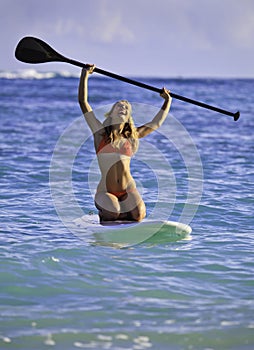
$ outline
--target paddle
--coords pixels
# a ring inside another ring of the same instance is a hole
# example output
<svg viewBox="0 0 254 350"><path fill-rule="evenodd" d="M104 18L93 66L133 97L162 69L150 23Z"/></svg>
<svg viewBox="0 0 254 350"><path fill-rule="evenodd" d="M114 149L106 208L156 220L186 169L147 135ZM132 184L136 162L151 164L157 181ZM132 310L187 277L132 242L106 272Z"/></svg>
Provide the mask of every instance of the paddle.
<svg viewBox="0 0 254 350"><path fill-rule="evenodd" d="M49 62L65 62L77 66L86 68L89 65L68 58L62 55L57 52L51 47L46 43L40 39L33 37L23 37L18 44L15 51L15 57L22 62L34 64ZM238 111L235 113L216 107L170 92L171 97L189 103L208 109L233 117L236 122L239 118L241 113ZM159 93L163 90L122 76L106 71L96 67L94 70L94 72L119 80L123 81L127 83Z"/></svg>

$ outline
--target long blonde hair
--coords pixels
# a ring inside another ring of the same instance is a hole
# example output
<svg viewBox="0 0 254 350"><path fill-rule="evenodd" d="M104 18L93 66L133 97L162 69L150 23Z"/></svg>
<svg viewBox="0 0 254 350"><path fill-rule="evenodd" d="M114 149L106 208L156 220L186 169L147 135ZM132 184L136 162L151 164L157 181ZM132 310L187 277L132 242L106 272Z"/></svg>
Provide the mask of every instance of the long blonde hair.
<svg viewBox="0 0 254 350"><path fill-rule="evenodd" d="M114 147L119 148L121 147L122 143L122 138L124 138L128 139L132 146L133 154L137 151L139 143L138 134L131 114L132 110L132 107L130 103L126 100L120 100L120 101L115 102L110 111L105 114L106 119L103 123L104 129L103 136L107 138L107 139ZM112 112L117 103L122 102L123 102L127 104L128 104L130 113L128 119L128 120L125 124L122 131L120 132L116 129L113 126L111 115Z"/></svg>

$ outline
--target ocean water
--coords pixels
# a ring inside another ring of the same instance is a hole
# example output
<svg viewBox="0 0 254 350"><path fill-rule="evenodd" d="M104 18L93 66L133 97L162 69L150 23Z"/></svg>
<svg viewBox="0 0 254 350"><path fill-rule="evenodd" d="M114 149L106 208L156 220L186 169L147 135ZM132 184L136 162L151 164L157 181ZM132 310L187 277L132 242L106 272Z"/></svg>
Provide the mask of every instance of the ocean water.
<svg viewBox="0 0 254 350"><path fill-rule="evenodd" d="M154 244L140 244L128 249L95 244L88 230L84 236L70 225L77 216L96 214L92 198L99 177L90 133L81 115L77 100L78 75L39 73L33 69L20 72L0 72L1 88L0 92L1 212L1 304L0 349L150 349L254 349L254 261L253 257L254 243L253 235L254 217L254 171L253 167L254 139L254 81L237 79L174 79L136 78L146 83L159 87L166 86L176 93L233 111L241 110L241 118L236 122L230 117L176 100L173 101L170 115L159 130L140 142L140 149L132 162L132 171L147 206L148 217L185 222L192 227L191 237L187 240ZM161 98L152 92L95 75L89 80L90 102L101 118L108 105L121 98L126 98L133 103L133 116L137 125L150 121L162 103Z"/></svg>

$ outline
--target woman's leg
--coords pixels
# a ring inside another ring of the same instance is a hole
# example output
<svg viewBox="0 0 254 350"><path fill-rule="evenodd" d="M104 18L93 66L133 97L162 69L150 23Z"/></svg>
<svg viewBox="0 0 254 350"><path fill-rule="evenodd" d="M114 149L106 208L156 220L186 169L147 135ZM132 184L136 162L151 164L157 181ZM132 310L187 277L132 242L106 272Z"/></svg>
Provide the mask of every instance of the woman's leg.
<svg viewBox="0 0 254 350"><path fill-rule="evenodd" d="M121 210L119 202L117 197L114 195L110 193L106 192L97 192L95 196L95 205L99 211L99 216L101 221L112 221L117 220L120 214L120 210Z"/></svg>
<svg viewBox="0 0 254 350"><path fill-rule="evenodd" d="M131 220L132 221L141 221L145 218L146 214L146 209L145 204L137 189L135 189L130 192L127 192L127 194L126 198L122 201L120 201L121 213L119 216L119 219Z"/></svg>
<svg viewBox="0 0 254 350"><path fill-rule="evenodd" d="M111 193L105 192L100 192L96 193L95 198L95 204L99 212L99 216L101 221L113 221L117 220L140 221L144 219L146 215L146 208L144 202L137 189L134 189L130 192L128 192L119 198Z"/></svg>

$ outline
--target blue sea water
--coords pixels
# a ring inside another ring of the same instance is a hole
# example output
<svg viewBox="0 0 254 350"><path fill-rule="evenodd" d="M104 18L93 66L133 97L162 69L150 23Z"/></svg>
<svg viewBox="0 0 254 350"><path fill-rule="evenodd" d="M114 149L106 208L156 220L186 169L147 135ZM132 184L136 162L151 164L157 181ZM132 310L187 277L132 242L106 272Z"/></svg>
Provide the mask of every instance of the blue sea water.
<svg viewBox="0 0 254 350"><path fill-rule="evenodd" d="M81 237L70 229L64 218L96 213L93 202L93 195L98 177L91 136L81 115L77 100L78 76L64 74L42 73L32 70L21 72L0 72L0 109L1 195L0 199L1 234L1 312L0 349L7 349L175 349L254 349L254 264L253 253L254 199L253 138L254 81L246 79L174 79L136 78L157 87L166 86L176 93L235 112L240 109L242 117L236 122L230 117L175 100L172 104L171 113L158 132L141 141L140 150L131 163L133 173L147 206L148 216L157 208L156 215L171 220L189 222L193 231L190 239L160 244L141 244L129 249L121 249L93 244L89 235ZM137 125L151 119L163 100L155 93L95 75L90 78L90 103L100 114L104 107L121 98L127 98L134 106L133 116ZM58 146L64 150L58 164L53 162ZM54 197L54 190L59 191L59 183L62 190L60 205ZM69 195L74 198L78 213L74 211Z"/></svg>

